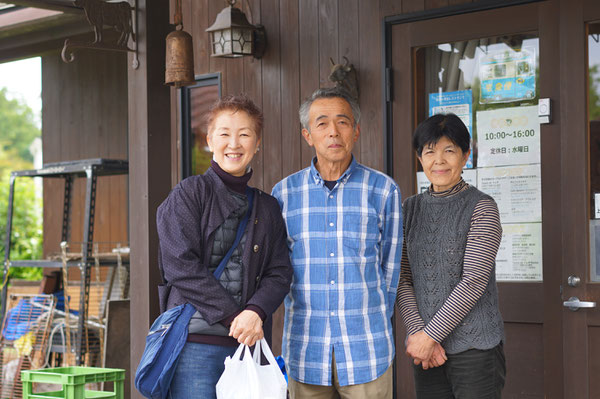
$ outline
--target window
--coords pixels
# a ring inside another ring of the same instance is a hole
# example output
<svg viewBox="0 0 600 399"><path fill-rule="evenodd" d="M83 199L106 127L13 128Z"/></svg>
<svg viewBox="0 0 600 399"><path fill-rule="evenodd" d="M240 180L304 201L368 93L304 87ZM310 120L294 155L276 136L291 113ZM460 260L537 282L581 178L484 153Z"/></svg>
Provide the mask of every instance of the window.
<svg viewBox="0 0 600 399"><path fill-rule="evenodd" d="M208 149L206 138L207 134L205 119L206 115L212 104L220 98L221 94L221 81L220 74L201 75L196 78L196 84L192 86L181 88L181 178L204 173L210 165L212 155Z"/></svg>

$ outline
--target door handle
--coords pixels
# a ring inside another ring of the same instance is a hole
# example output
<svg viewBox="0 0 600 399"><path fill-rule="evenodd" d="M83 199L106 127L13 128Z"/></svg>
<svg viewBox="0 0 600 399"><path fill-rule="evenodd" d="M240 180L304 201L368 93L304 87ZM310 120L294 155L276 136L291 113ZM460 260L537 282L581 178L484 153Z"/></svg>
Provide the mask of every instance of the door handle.
<svg viewBox="0 0 600 399"><path fill-rule="evenodd" d="M586 301L581 301L576 297L572 297L568 300L563 302L563 306L566 307L572 311L576 311L580 308L595 308L596 306L596 302Z"/></svg>

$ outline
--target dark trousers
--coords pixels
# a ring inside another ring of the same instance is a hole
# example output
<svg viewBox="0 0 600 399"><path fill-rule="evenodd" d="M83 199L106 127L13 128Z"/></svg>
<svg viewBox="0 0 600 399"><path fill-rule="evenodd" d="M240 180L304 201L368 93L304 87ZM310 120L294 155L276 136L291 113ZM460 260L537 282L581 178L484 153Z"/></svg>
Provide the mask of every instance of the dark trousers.
<svg viewBox="0 0 600 399"><path fill-rule="evenodd" d="M505 358L502 343L489 350L478 350L474 349L452 355L448 354L448 359L442 366L425 370L419 365L414 367L414 374L417 399L500 399L505 380L506 370Z"/></svg>

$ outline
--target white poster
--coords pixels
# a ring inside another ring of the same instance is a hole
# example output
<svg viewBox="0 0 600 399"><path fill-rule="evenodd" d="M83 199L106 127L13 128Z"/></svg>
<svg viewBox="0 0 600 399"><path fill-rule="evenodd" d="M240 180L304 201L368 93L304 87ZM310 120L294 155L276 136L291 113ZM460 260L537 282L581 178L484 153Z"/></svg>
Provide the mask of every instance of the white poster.
<svg viewBox="0 0 600 399"><path fill-rule="evenodd" d="M502 239L496 260L496 279L499 281L543 281L542 262L542 223L528 223L526 224L502 224L503 234Z"/></svg>
<svg viewBox="0 0 600 399"><path fill-rule="evenodd" d="M417 172L417 193L421 193L427 191L427 190L431 184L427 178L424 172ZM462 177L465 182L473 186L477 187L477 169L463 169Z"/></svg>
<svg viewBox="0 0 600 399"><path fill-rule="evenodd" d="M478 167L513 165L540 163L540 126L538 118L538 106L523 106L498 109L486 111L478 111L476 115L477 127L478 157Z"/></svg>
<svg viewBox="0 0 600 399"><path fill-rule="evenodd" d="M503 223L542 222L541 207L541 169L539 164L535 165L524 165L508 167L478 168L477 177L477 187L483 192L493 197L498 205L501 221Z"/></svg>

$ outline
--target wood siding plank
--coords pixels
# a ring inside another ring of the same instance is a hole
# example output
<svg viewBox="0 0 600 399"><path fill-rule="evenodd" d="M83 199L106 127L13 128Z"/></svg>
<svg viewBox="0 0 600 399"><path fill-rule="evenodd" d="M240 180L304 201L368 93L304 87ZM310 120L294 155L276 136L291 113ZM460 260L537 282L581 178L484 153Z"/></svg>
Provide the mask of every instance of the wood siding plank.
<svg viewBox="0 0 600 399"><path fill-rule="evenodd" d="M425 0L402 0L402 13L404 14L421 11L425 10Z"/></svg>
<svg viewBox="0 0 600 399"><path fill-rule="evenodd" d="M359 7L358 0L344 0L339 3L338 14L339 25L346 28L339 29L338 38L338 52L337 59L334 58L334 62L344 64L343 56L347 57L350 63L358 70L361 57L360 58L359 32L360 28L359 19ZM361 144L364 139L369 139L372 134L376 134L379 132L361 131L361 134L366 134L366 138L364 135L354 144L353 153L357 161L361 162Z"/></svg>
<svg viewBox="0 0 600 399"><path fill-rule="evenodd" d="M334 85L328 78L330 71L330 58L336 59L339 53L338 48L338 38L339 34L338 29L339 19L338 10L338 0L319 0L319 39L318 43L319 59L319 87L330 87Z"/></svg>
<svg viewBox="0 0 600 399"><path fill-rule="evenodd" d="M300 104L300 68L299 41L299 4L300 0L290 0L281 3L280 16L281 46L281 124L282 145L281 149L282 157L282 178L302 169L302 145L304 140L301 134L301 128L299 120L298 111Z"/></svg>
<svg viewBox="0 0 600 399"><path fill-rule="evenodd" d="M300 91L301 103L319 87L319 4L318 0L301 0L299 12L299 19L300 61L299 65L300 71ZM314 150L302 139L301 156L301 168L309 166L314 154Z"/></svg>
<svg viewBox="0 0 600 399"><path fill-rule="evenodd" d="M194 67L197 75L205 74L210 71L210 56L211 52L210 35L206 30L215 20L209 20L209 16L207 12L209 0L184 0L190 2L191 2L192 26L192 32L194 47Z"/></svg>
<svg viewBox="0 0 600 399"><path fill-rule="evenodd" d="M381 19L380 8L367 1L359 1L358 6L358 27L357 31L358 37L358 47L359 59L354 64L357 70L359 83L359 103L361 110L361 135L359 139L360 145L360 161L364 164L379 170L383 170L383 159L382 155L383 143L381 99Z"/></svg>
<svg viewBox="0 0 600 399"><path fill-rule="evenodd" d="M281 109L281 58L279 29L280 23L279 0L262 0L261 5L261 20L267 32L271 32L269 39L269 46L262 60L263 64L263 86L262 93L263 97L264 123L263 137L261 148L265 167L263 169L263 189L269 193L272 188L282 177L282 172L281 168L282 162Z"/></svg>
<svg viewBox="0 0 600 399"><path fill-rule="evenodd" d="M425 0L425 9L428 10L439 8L446 7L449 5L449 0Z"/></svg>

